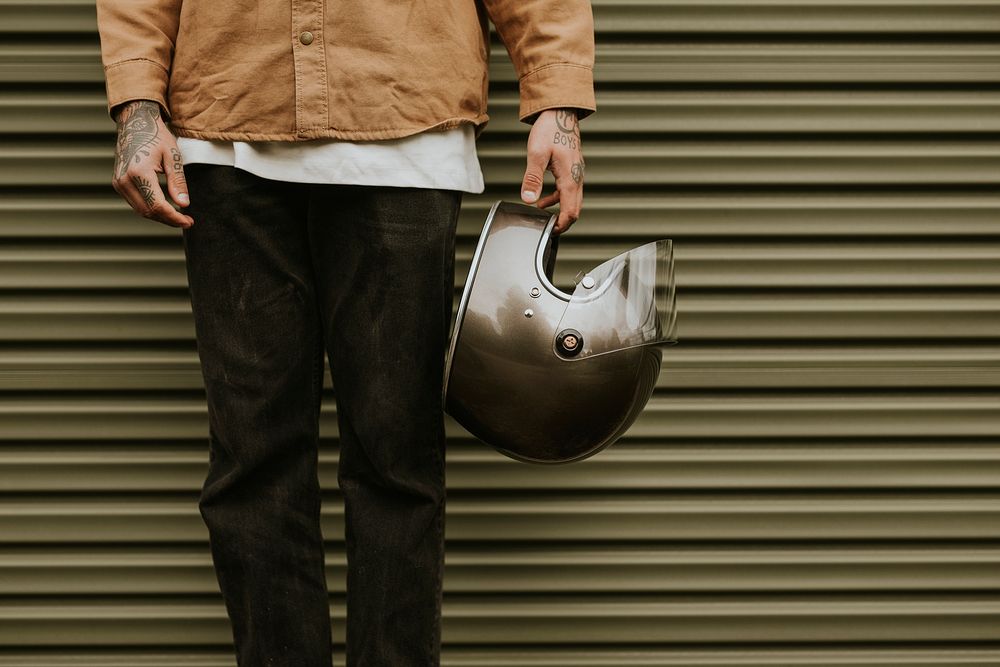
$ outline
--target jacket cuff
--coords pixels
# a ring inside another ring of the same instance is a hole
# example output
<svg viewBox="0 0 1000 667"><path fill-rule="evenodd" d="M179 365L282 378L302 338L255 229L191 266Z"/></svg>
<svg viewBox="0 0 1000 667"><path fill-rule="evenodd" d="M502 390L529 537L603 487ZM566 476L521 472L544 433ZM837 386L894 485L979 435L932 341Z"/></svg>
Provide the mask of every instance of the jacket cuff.
<svg viewBox="0 0 1000 667"><path fill-rule="evenodd" d="M534 123L539 113L547 108L576 108L578 119L582 119L594 112L596 108L593 80L593 70L589 66L571 63L556 63L543 66L519 78L519 96L520 100L519 115L520 121L530 124Z"/></svg>
<svg viewBox="0 0 1000 667"><path fill-rule="evenodd" d="M133 100L142 99L154 100L160 104L162 112L166 115L165 122L170 120L169 110L165 95L169 78L169 72L157 62L143 58L135 58L110 64L104 68L107 94L107 110L109 117L114 118L111 112L116 105Z"/></svg>

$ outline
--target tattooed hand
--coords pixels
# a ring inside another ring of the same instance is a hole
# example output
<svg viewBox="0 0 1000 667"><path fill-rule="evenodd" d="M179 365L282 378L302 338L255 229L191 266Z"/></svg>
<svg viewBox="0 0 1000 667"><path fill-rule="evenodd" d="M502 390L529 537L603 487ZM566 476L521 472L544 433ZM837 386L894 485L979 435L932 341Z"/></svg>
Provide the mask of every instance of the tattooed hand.
<svg viewBox="0 0 1000 667"><path fill-rule="evenodd" d="M559 202L560 213L552 233L558 234L564 231L578 219L582 205L584 169L580 132L575 109L567 108L544 110L536 119L529 134L527 150L527 167L522 184L522 200L543 209ZM556 191L540 198L545 170L551 170L555 178Z"/></svg>
<svg viewBox="0 0 1000 667"><path fill-rule="evenodd" d="M185 208L189 203L182 159L174 137L167 129L161 117L159 103L151 100L133 100L115 109L118 132L116 156L112 186L141 216L175 227L188 228L194 223L193 218L176 210L166 199L157 179L157 173L167 173L167 189L173 201Z"/></svg>

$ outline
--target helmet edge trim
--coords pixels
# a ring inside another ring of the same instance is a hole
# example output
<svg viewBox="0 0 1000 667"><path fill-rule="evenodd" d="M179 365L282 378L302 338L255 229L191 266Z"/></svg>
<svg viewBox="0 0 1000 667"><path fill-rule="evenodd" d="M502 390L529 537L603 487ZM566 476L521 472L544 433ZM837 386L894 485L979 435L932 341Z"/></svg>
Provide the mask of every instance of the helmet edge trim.
<svg viewBox="0 0 1000 667"><path fill-rule="evenodd" d="M498 200L492 205L482 229L470 267L452 329L452 335L446 360L446 364L442 389L442 405L446 405L448 388L450 379L453 359L459 335L476 274L478 270L485 243L484 242L487 238L497 210L504 201Z"/></svg>

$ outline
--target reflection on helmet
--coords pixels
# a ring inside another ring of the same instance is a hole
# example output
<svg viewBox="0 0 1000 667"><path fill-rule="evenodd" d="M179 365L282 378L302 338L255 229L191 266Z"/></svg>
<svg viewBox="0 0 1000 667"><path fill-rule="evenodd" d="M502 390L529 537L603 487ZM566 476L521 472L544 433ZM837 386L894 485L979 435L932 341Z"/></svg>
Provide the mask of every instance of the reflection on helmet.
<svg viewBox="0 0 1000 667"><path fill-rule="evenodd" d="M659 375L663 345L676 343L676 301L671 240L661 240L630 250L581 275L572 294L562 292L551 283L558 238L550 236L557 216L520 203L496 202L487 217L459 307L444 377L444 409L471 433L504 454L520 461L539 463L565 463L590 457L616 441L633 423L649 400Z"/></svg>

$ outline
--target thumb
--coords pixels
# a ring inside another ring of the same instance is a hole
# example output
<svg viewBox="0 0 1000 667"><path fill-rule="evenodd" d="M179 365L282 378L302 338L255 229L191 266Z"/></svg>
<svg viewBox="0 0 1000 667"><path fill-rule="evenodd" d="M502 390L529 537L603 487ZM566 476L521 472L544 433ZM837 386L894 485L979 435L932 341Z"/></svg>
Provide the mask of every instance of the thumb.
<svg viewBox="0 0 1000 667"><path fill-rule="evenodd" d="M533 203L537 201L541 193L545 169L547 164L547 154L542 152L537 152L529 150L527 158L527 166L521 186L521 199L527 203Z"/></svg>
<svg viewBox="0 0 1000 667"><path fill-rule="evenodd" d="M179 150L176 146L170 146L168 150L164 152L164 170L166 174L167 189L171 199L181 207L186 207L190 203L181 154Z"/></svg>

